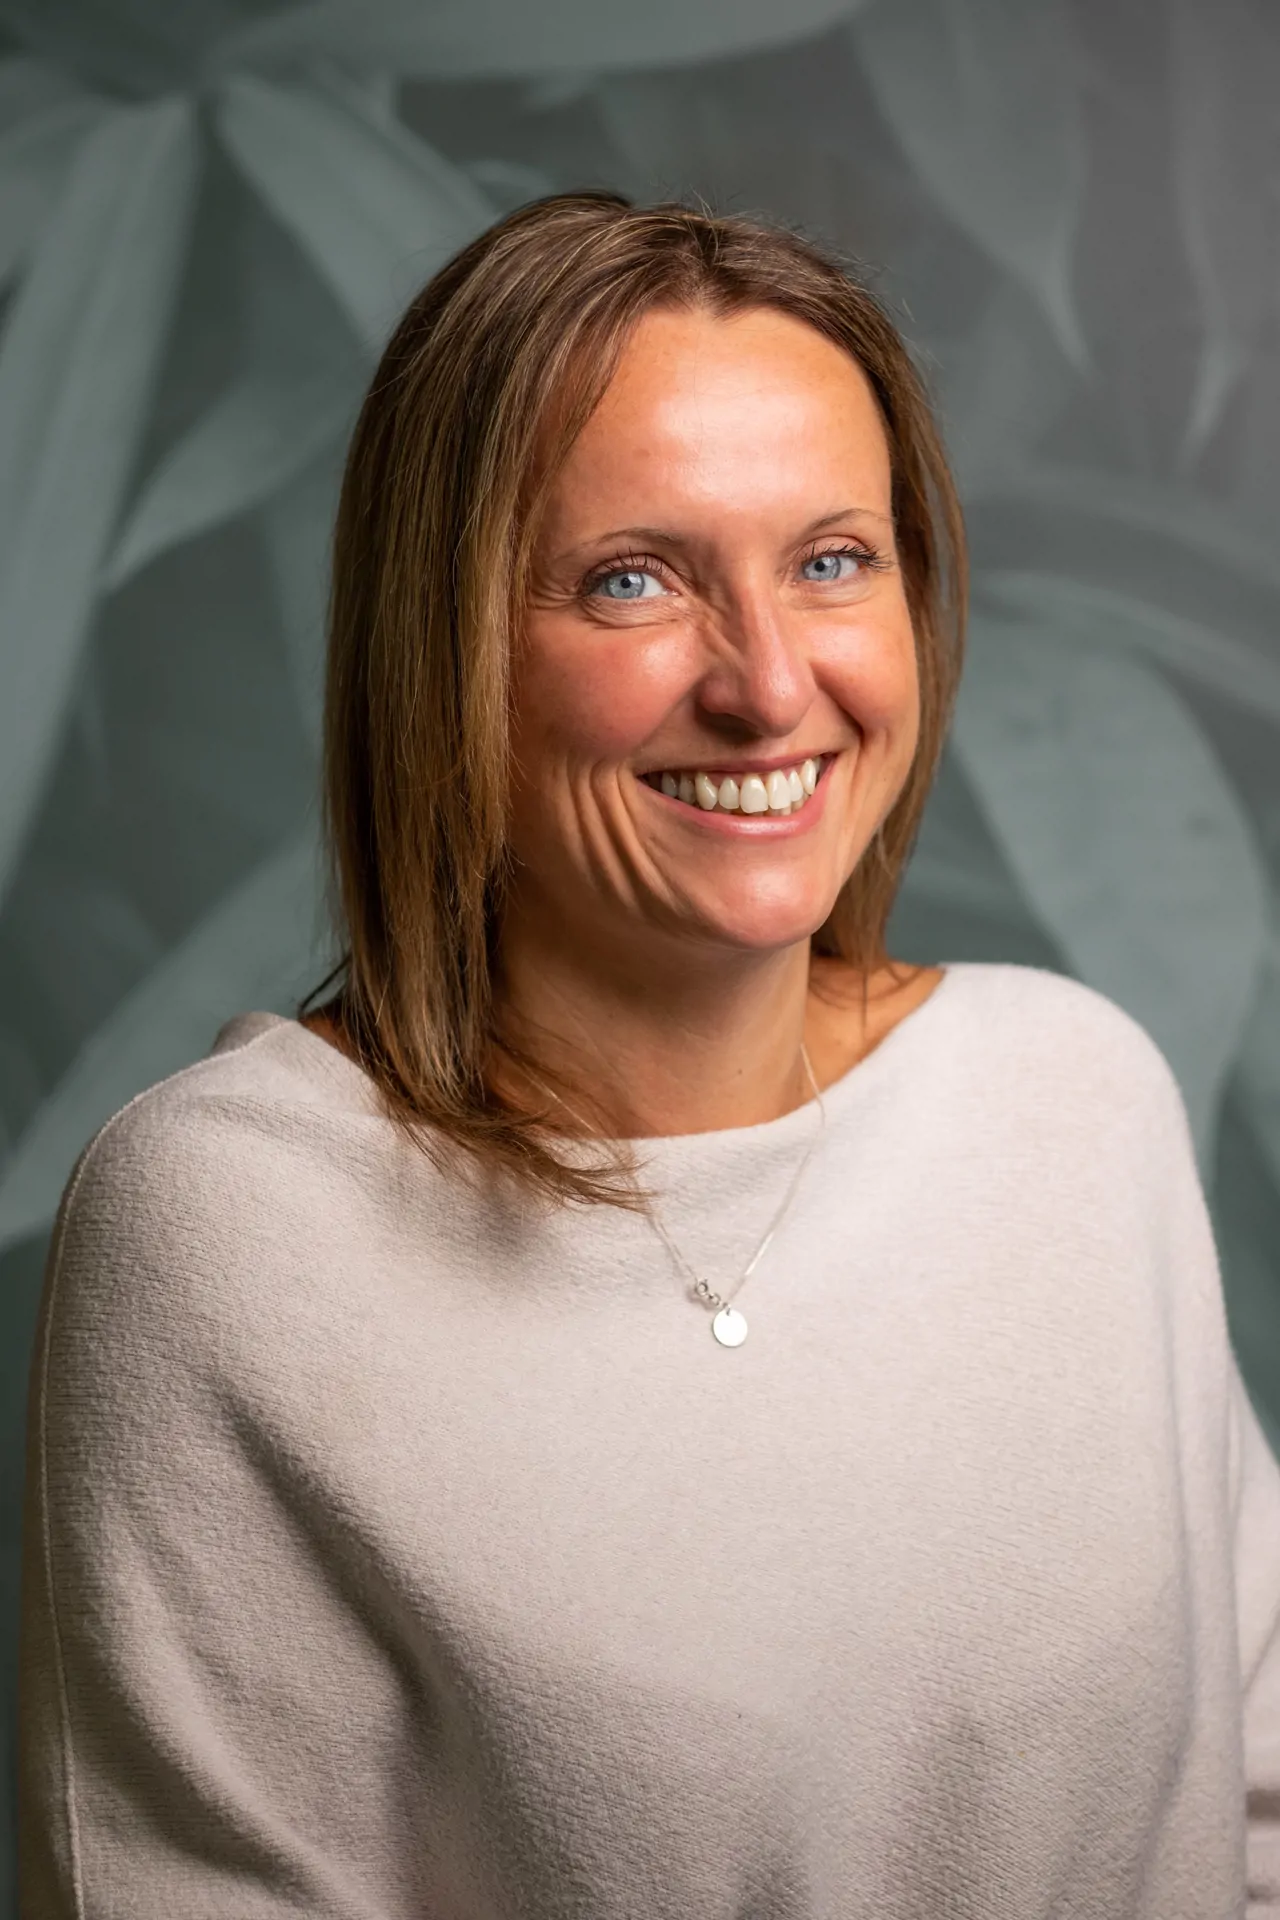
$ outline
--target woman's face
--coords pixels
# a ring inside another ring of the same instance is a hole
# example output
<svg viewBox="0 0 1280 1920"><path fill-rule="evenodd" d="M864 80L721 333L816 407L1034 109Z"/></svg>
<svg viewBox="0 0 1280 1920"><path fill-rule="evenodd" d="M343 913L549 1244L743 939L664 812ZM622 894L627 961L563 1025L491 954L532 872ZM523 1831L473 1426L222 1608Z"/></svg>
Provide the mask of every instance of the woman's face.
<svg viewBox="0 0 1280 1920"><path fill-rule="evenodd" d="M536 916L545 932L643 954L678 939L691 960L695 949L768 950L804 941L821 923L906 779L918 735L918 684L910 619L894 544L888 442L867 380L847 355L803 323L769 309L722 317L700 310L652 312L636 326L609 387L559 473L535 537L534 588L513 676L515 914Z"/></svg>

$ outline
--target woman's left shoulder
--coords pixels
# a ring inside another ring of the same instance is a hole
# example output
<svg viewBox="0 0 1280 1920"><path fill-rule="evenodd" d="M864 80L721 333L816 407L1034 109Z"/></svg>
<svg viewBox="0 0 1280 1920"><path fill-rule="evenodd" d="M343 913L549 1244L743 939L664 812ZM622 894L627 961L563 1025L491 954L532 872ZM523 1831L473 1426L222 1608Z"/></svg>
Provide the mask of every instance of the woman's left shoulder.
<svg viewBox="0 0 1280 1920"><path fill-rule="evenodd" d="M935 1060L944 1052L970 1063L990 1088L1009 1078L1024 1086L1028 1080L1124 1095L1146 1088L1154 1100L1177 1103L1179 1088L1168 1060L1147 1027L1110 995L1071 975L1023 963L965 961L932 966L893 961L868 976L865 1022L862 1009L861 979L837 961L815 964L816 1022L833 1055L844 1053L838 1072L873 1050L898 1026L936 1001L938 1018L929 1020Z"/></svg>
<svg viewBox="0 0 1280 1920"><path fill-rule="evenodd" d="M993 1081L1032 1085L1068 1104L1142 1117L1145 1125L1160 1112L1180 1131L1185 1113L1180 1085L1165 1053L1147 1026L1109 994L1073 976L1046 968L1014 963L965 963L959 970L951 1011L957 1043L974 1052Z"/></svg>
<svg viewBox="0 0 1280 1920"><path fill-rule="evenodd" d="M1068 973L1021 963L966 963L958 970L965 980L976 1016L1002 1024L1021 1041L1041 1035L1052 1045L1095 1049L1156 1073L1170 1071L1161 1049L1142 1021L1106 992Z"/></svg>

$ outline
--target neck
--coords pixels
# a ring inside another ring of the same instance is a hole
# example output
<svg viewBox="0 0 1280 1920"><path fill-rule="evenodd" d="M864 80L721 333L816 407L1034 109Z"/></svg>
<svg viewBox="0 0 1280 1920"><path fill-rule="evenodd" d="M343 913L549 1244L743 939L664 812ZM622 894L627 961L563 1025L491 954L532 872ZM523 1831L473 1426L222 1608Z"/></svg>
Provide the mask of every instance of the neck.
<svg viewBox="0 0 1280 1920"><path fill-rule="evenodd" d="M586 1096L599 1131L619 1139L743 1128L776 1119L813 1097L800 1046L806 1042L820 1086L821 1016L811 1000L809 942L765 953L696 946L683 938L664 952L661 938L602 950L604 942L566 938L564 930L508 922L501 943L497 977L499 1028L553 1073L556 1090L575 1105L574 1092ZM502 1093L522 1105L545 1105L524 1075L499 1057L492 1076ZM555 1121L575 1130L562 1110Z"/></svg>

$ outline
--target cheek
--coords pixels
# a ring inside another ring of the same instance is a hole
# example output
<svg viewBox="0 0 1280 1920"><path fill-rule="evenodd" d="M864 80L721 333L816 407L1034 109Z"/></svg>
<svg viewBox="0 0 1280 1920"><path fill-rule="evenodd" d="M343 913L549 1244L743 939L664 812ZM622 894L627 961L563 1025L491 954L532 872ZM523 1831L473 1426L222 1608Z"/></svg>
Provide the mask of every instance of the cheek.
<svg viewBox="0 0 1280 1920"><path fill-rule="evenodd" d="M885 655L882 678L876 689L886 726L910 727L913 734L918 720L919 698L919 678L914 639L909 622L904 620L897 647Z"/></svg>
<svg viewBox="0 0 1280 1920"><path fill-rule="evenodd" d="M828 685L838 701L868 737L914 734L918 723L919 685L914 638L906 607L889 619L878 621L872 631L864 631L853 645L837 636L825 660Z"/></svg>
<svg viewBox="0 0 1280 1920"><path fill-rule="evenodd" d="M527 629L525 654L513 682L513 736L519 762L530 772L538 766L579 766L628 760L661 723L679 693L656 650L641 643L638 634L558 635L555 621L540 618Z"/></svg>

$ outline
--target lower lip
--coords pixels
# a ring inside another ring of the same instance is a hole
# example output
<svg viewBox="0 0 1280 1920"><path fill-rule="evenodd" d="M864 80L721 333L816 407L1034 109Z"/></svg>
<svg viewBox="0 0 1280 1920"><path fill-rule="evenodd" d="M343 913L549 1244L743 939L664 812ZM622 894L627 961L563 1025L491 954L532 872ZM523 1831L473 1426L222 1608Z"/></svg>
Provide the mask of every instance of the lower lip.
<svg viewBox="0 0 1280 1920"><path fill-rule="evenodd" d="M824 764L823 772L813 793L799 811L781 817L768 814L745 815L716 808L705 810L695 804L685 803L642 780L638 783L659 803L702 829L733 837L789 838L804 833L817 824L824 810L826 793L831 773L840 755L836 755Z"/></svg>

